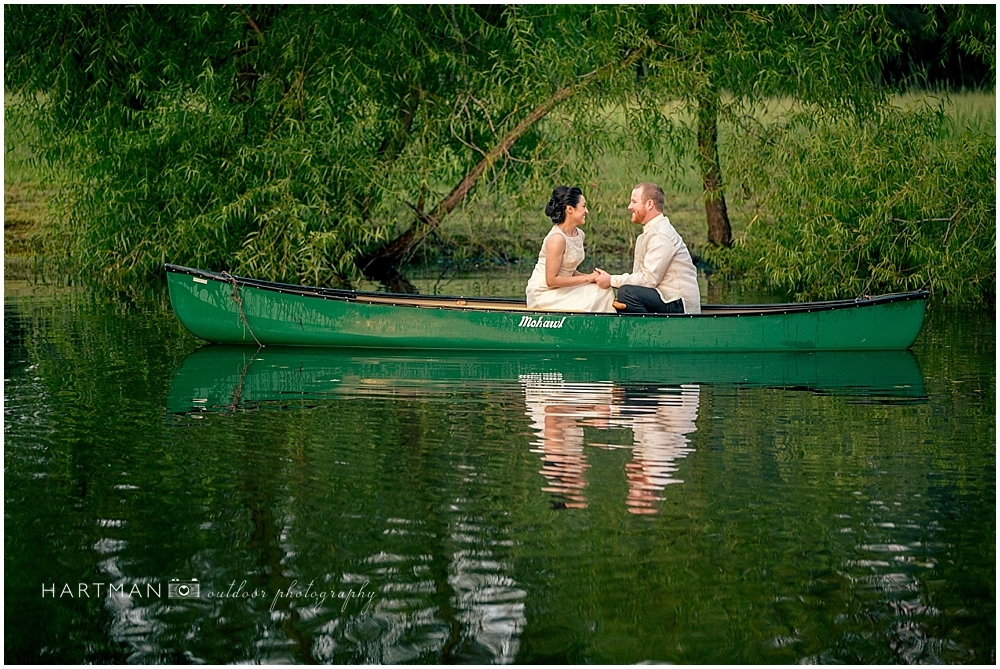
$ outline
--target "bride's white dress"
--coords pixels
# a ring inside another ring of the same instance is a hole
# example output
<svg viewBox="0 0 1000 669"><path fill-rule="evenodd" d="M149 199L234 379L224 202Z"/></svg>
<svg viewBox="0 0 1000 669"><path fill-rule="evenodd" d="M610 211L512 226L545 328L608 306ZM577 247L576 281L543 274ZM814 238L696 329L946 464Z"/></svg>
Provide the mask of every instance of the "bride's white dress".
<svg viewBox="0 0 1000 669"><path fill-rule="evenodd" d="M549 238L554 234L563 235L566 245L558 276L572 276L576 269L585 258L583 230L576 228L576 236L568 236L555 225L543 241L538 260L526 287L527 307L531 309L559 311L615 313L613 305L614 295L612 288L602 289L597 284L589 283L567 287L548 287L545 279L546 269L545 246Z"/></svg>

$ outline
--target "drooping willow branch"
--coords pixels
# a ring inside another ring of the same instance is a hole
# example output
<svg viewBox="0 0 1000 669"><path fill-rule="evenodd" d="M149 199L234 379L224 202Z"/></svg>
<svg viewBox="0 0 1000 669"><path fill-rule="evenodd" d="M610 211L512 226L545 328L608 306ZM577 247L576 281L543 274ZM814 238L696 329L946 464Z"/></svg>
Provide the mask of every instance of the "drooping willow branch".
<svg viewBox="0 0 1000 669"><path fill-rule="evenodd" d="M645 48L639 48L620 61L594 70L580 77L575 81L557 90L553 95L533 109L495 144L466 174L462 180L429 212L423 212L414 207L416 218L409 228L398 237L384 246L380 250L361 259L359 265L363 272L371 278L384 282L393 274L398 281L401 277L391 267L407 260L418 246L440 225L441 221L462 202L488 167L498 161L513 147L515 143L557 106L583 88L592 81L629 67L641 56ZM399 287L408 292L407 283L404 278Z"/></svg>

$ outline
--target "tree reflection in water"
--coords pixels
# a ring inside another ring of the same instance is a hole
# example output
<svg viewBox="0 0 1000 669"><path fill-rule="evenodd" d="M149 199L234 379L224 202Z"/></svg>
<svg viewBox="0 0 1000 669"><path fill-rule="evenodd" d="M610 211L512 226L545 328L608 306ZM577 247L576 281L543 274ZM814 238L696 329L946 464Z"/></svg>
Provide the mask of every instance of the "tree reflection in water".
<svg viewBox="0 0 1000 669"><path fill-rule="evenodd" d="M700 388L695 385L644 388L618 387L610 382L588 383L565 383L561 373L522 374L519 378L524 392L527 411L537 438L531 445L531 452L540 454L543 465L541 473L549 482L541 490L555 494L555 508L586 508L586 472L588 468L584 445L613 449L627 448L632 451L632 461L625 466L628 487L626 505L629 512L635 514L658 514L657 503L664 498L659 494L667 485L684 481L673 477L678 461L694 450L687 435L695 432ZM600 429L630 428L633 434L633 443L629 446L610 444L585 444L584 426Z"/></svg>

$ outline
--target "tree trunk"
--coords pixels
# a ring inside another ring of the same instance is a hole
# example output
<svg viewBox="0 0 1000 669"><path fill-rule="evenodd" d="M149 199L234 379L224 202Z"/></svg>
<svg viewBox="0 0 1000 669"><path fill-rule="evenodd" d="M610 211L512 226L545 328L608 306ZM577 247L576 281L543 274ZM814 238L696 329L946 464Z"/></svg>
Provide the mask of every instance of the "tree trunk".
<svg viewBox="0 0 1000 669"><path fill-rule="evenodd" d="M699 160L703 183L709 243L718 246L730 246L732 241L731 228L722 187L722 180L718 157L717 124L719 99L717 93L713 91L699 97L698 118L698 138Z"/></svg>
<svg viewBox="0 0 1000 669"><path fill-rule="evenodd" d="M426 213L415 207L416 219L406 231L374 252L360 257L356 264L366 277L380 283L391 292L416 293L418 289L399 272L397 266L405 262L430 233L436 229L444 218L461 203L488 166L502 158L516 142L555 107L573 94L589 80L616 68L631 66L643 51L639 49L620 62L609 65L582 76L575 82L560 89L550 98L537 106L511 130L469 171L458 185L430 212Z"/></svg>

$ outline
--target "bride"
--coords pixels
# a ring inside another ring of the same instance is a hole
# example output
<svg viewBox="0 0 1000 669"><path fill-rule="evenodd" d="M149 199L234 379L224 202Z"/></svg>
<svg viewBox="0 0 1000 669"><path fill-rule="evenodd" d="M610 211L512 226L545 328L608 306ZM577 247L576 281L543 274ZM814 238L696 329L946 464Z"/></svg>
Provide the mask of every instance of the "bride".
<svg viewBox="0 0 1000 669"><path fill-rule="evenodd" d="M545 209L545 214L550 217L554 225L543 241L538 260L526 287L527 305L528 309L582 312L599 312L616 313L613 305L614 295L611 288L604 289L597 285L597 278L606 272L597 268L590 274L582 274L576 269L585 258L584 245L585 233L579 228L585 221L588 211L581 189L576 187L558 186L554 191Z"/></svg>

